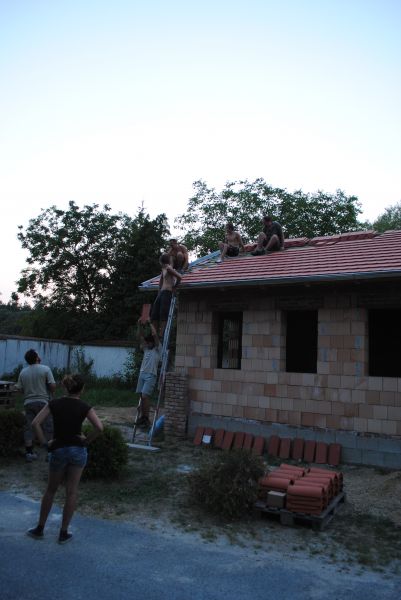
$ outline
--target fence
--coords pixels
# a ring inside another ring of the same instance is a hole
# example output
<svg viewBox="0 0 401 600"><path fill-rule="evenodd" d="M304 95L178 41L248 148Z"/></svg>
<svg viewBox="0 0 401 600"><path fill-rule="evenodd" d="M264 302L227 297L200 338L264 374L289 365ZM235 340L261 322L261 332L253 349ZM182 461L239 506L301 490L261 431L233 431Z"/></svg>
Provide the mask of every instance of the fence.
<svg viewBox="0 0 401 600"><path fill-rule="evenodd" d="M36 350L42 359L42 363L53 369L72 369L78 351L87 364L93 360L92 373L99 377L108 377L117 376L124 371L124 366L132 350L131 346L116 343L111 344L89 344L77 345L72 342L34 338L27 338L16 336L0 335L0 375L13 372L20 365L26 365L24 355L28 349L32 348Z"/></svg>

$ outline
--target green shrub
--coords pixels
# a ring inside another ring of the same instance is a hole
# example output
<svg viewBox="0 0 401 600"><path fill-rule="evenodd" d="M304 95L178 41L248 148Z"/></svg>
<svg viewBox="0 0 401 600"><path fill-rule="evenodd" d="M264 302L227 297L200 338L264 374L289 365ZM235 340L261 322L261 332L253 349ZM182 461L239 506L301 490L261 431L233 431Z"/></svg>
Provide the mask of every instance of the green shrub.
<svg viewBox="0 0 401 600"><path fill-rule="evenodd" d="M128 460L128 448L119 430L113 427L105 426L102 434L91 443L88 449L88 462L84 474L85 478L92 479L96 478L111 479L118 477ZM91 428L84 427L84 433L87 435Z"/></svg>
<svg viewBox="0 0 401 600"><path fill-rule="evenodd" d="M20 363L13 371L9 372L5 372L1 374L0 379L8 381L15 381L15 383L18 379L19 374L23 367L23 364Z"/></svg>
<svg viewBox="0 0 401 600"><path fill-rule="evenodd" d="M23 443L23 432L25 419L23 413L17 410L9 409L0 409L0 456L10 456L16 453L18 449Z"/></svg>
<svg viewBox="0 0 401 600"><path fill-rule="evenodd" d="M236 519L252 509L253 505L257 498L258 480L263 474L265 469L261 458L240 450L235 450L230 452L214 453L204 458L199 468L189 475L190 490L192 497L203 505L208 511L229 519Z"/></svg>

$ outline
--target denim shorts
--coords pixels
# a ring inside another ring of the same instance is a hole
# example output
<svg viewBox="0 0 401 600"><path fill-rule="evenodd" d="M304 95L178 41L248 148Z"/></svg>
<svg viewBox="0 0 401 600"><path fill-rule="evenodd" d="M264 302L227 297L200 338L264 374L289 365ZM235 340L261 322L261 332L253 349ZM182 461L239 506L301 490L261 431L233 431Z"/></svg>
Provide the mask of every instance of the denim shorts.
<svg viewBox="0 0 401 600"><path fill-rule="evenodd" d="M54 471L62 470L68 466L85 467L87 460L87 448L78 446L67 446L56 449L50 453L49 464L50 469Z"/></svg>
<svg viewBox="0 0 401 600"><path fill-rule="evenodd" d="M141 393L146 396L151 396L155 387L157 376L150 373L142 372L139 376L137 384L136 392Z"/></svg>

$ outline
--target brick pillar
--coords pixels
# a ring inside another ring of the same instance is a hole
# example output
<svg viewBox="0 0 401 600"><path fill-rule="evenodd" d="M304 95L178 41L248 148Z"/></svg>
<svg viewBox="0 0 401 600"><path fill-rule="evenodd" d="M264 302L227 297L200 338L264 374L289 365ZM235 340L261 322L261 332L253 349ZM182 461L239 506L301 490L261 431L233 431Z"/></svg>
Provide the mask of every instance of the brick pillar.
<svg viewBox="0 0 401 600"><path fill-rule="evenodd" d="M166 372L164 401L165 417L164 429L166 436L173 436L178 438L182 438L186 437L187 429L188 405L188 385L187 376L176 372Z"/></svg>

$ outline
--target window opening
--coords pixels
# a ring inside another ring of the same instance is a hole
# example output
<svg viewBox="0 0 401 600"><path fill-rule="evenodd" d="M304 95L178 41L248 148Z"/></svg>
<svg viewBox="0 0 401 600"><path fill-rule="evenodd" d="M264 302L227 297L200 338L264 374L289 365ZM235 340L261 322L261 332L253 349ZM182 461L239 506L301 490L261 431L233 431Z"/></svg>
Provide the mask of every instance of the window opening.
<svg viewBox="0 0 401 600"><path fill-rule="evenodd" d="M318 327L318 310L295 310L286 312L286 372L309 373L317 373L317 349Z"/></svg>
<svg viewBox="0 0 401 600"><path fill-rule="evenodd" d="M219 316L218 360L218 368L225 369L241 369L242 347L242 313L225 313Z"/></svg>
<svg viewBox="0 0 401 600"><path fill-rule="evenodd" d="M369 339L368 343L369 349L369 376L401 377L401 359L400 355L401 341L401 310L397 309L371 309L368 316L369 322L368 331Z"/></svg>

